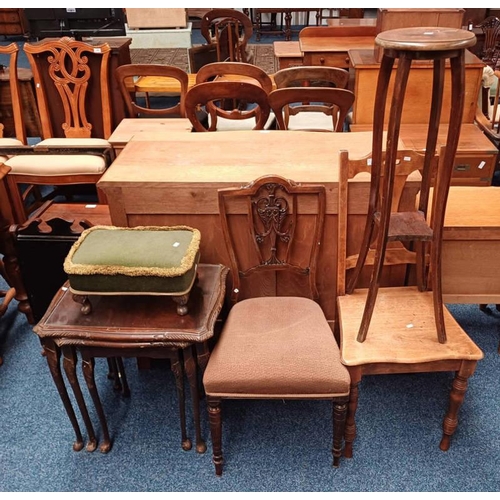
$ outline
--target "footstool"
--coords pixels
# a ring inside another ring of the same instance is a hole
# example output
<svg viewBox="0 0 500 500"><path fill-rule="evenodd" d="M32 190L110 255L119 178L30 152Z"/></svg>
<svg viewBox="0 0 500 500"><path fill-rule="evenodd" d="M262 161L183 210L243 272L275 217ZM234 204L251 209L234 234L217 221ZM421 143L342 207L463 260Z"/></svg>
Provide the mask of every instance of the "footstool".
<svg viewBox="0 0 500 500"><path fill-rule="evenodd" d="M131 228L111 226L95 226L84 231L71 248L64 262L64 270L68 276L70 288L74 300L82 304L81 312L90 315L92 308L88 295L170 295L177 304L177 313L182 316L187 314L189 294L196 278L199 259L200 235L199 230L186 226L142 226Z"/></svg>

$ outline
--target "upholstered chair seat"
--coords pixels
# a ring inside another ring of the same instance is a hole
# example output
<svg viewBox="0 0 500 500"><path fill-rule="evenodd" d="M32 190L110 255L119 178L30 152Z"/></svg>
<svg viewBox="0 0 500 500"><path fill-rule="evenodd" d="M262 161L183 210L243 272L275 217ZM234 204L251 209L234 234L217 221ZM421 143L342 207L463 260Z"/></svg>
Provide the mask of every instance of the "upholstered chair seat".
<svg viewBox="0 0 500 500"><path fill-rule="evenodd" d="M10 175L22 175L31 176L35 175L46 176L77 175L90 175L103 174L107 167L107 162L102 156L98 155L18 155L7 160L5 164L12 168Z"/></svg>
<svg viewBox="0 0 500 500"><path fill-rule="evenodd" d="M244 300L234 305L229 315L220 338L212 354L204 376L204 383L207 394L218 397L278 398L283 397L318 397L349 396L350 379L346 368L341 365L339 350L331 330L318 304L306 297L275 297L261 297ZM256 368L255 359L260 360Z"/></svg>

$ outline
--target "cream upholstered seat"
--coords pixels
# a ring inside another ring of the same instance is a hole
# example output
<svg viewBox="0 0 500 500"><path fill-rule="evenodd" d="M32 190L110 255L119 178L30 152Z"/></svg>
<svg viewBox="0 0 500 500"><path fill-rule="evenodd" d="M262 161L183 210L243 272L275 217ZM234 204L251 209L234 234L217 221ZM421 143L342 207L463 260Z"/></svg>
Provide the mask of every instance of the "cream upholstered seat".
<svg viewBox="0 0 500 500"><path fill-rule="evenodd" d="M221 399L330 399L333 403L333 465L339 466L350 385L350 378L346 368L342 365L338 346L320 305L316 302L319 298L316 282L316 265L324 227L326 195L324 186L301 186L277 176L265 176L244 187L219 190L219 210L223 232L231 263L233 306L225 322L219 339L210 357L203 379L208 404L216 475L222 475L222 446ZM246 280L261 279L267 296L245 298L237 303ZM272 295L272 290L286 289L286 274L294 274L292 281L299 280L301 291L308 296L297 296L290 293L279 296Z"/></svg>

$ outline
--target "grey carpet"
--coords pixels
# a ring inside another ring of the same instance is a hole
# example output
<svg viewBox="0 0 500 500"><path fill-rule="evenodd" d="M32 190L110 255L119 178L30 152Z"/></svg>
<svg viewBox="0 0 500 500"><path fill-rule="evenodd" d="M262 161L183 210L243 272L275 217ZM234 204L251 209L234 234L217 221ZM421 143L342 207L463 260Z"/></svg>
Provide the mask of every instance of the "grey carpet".
<svg viewBox="0 0 500 500"><path fill-rule="evenodd" d="M357 416L358 433L353 460L343 459L339 469L331 468L331 415L329 403L292 401L231 401L223 406L223 441L226 463L222 479L214 475L205 403L202 403L203 433L207 440L208 452L203 455L181 449L173 375L163 366L140 372L132 358L125 361L132 394L130 399L124 399L111 388L104 360L97 360L97 381L113 441L113 448L109 454L72 451L73 434L40 349L38 338L12 303L7 315L0 320L0 352L5 362L0 368L0 491L500 491L500 423L498 378L500 358L497 352L500 328L500 313L486 315L473 305L450 305L452 313L486 354L470 381L464 404L459 415L460 422L449 452L442 452L438 447L453 374L449 373L378 376L365 377L360 386L360 398ZM193 438L194 432L189 413L189 433ZM90 413L97 428L96 414Z"/></svg>

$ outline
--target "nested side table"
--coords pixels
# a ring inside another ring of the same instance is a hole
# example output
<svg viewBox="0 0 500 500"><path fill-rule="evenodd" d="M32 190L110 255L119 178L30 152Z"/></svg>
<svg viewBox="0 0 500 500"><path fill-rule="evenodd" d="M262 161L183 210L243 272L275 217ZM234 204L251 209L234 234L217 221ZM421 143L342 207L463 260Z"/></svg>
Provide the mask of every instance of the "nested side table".
<svg viewBox="0 0 500 500"><path fill-rule="evenodd" d="M175 303L168 297L156 296L91 296L93 311L88 315L83 315L79 304L74 302L70 290L65 285L58 291L44 316L34 329L44 348L51 374L75 433L74 451L80 451L84 445L83 437L63 379L60 360L63 355L63 367L74 394L88 434L87 451L94 451L97 446L97 439L78 380L76 366L78 354L82 357L83 375L97 413L102 430L103 440L99 449L105 453L111 449L111 440L105 415L95 382L94 371L94 357L105 357L109 360L131 357L169 358L175 378L179 402L182 449L191 449L191 442L187 436L186 427L183 374L185 370L190 387L196 436L196 450L202 454L207 448L201 434L199 402L200 387L198 370L204 371L209 357L207 342L213 335L215 323L224 302L225 284L228 268L221 265L199 264L198 269L198 278L191 292L189 314L182 316L177 315Z"/></svg>

